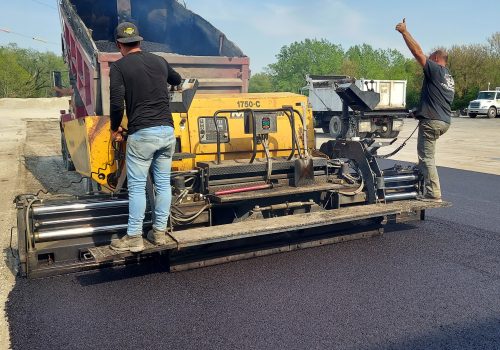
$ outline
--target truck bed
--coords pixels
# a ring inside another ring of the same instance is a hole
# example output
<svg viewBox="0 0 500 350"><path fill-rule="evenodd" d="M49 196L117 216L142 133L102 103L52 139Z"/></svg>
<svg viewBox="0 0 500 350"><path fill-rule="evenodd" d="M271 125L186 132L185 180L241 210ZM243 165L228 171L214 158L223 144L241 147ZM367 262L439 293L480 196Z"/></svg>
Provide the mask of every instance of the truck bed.
<svg viewBox="0 0 500 350"><path fill-rule="evenodd" d="M155 53L163 57L185 78L197 78L200 83L198 90L203 93L247 93L250 73L248 57L220 31L203 18L187 9L175 0L143 1L139 0L62 0L59 2L63 37L63 52L82 105L77 107L76 118L88 116L109 114L109 68L111 63L121 58L114 41L114 29L119 22L128 20L137 23L144 39L142 47L145 51Z"/></svg>

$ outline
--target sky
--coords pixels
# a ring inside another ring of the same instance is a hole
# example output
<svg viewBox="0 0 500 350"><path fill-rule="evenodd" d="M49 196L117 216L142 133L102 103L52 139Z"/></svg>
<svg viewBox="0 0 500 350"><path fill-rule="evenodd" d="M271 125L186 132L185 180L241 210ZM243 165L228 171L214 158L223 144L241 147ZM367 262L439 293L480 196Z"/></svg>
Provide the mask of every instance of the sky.
<svg viewBox="0 0 500 350"><path fill-rule="evenodd" d="M307 38L326 39L346 49L353 45L366 43L380 49L395 48L409 57L409 53L401 37L394 29L397 23L405 17L410 32L426 52L438 46L448 47L457 44L484 43L491 34L500 30L500 0L426 0L412 1L390 0L268 0L264 1L250 0L184 0L188 8L208 20L231 40L236 43L251 60L251 68L254 73L262 71L267 65L276 61L276 55L282 47L296 41L301 41ZM21 47L60 53L60 24L57 9L57 0L0 0L0 46L15 42ZM12 31L7 34L4 30Z"/></svg>

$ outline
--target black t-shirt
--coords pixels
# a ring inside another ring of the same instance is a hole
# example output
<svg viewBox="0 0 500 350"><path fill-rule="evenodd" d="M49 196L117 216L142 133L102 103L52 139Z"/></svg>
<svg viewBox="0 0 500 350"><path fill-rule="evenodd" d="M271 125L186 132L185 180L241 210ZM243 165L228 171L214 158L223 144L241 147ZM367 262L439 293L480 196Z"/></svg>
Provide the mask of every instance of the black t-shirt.
<svg viewBox="0 0 500 350"><path fill-rule="evenodd" d="M173 126L173 121L169 106L169 97L168 84L175 86L181 84L181 76L169 65L165 59L153 54L142 52L132 53L113 63L110 68L110 107L111 129L116 132L122 121L125 101L128 120L128 133L132 134L137 131L145 128L164 125Z"/></svg>
<svg viewBox="0 0 500 350"><path fill-rule="evenodd" d="M455 85L454 80L447 68L442 66L431 60L427 59L426 63L423 69L424 73L424 79L421 94L421 100L417 115L419 119L425 119L440 120L450 124L451 120L451 103L453 102L455 90Z"/></svg>

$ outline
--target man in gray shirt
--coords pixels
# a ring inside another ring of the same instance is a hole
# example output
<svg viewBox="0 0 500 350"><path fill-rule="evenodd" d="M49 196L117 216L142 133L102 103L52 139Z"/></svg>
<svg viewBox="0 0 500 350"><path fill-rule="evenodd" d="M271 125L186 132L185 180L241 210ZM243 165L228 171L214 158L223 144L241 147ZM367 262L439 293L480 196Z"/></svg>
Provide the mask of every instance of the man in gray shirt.
<svg viewBox="0 0 500 350"><path fill-rule="evenodd" d="M424 75L420 104L415 114L419 120L418 151L419 166L424 176L425 182L425 190L424 194L420 199L427 201L438 202L442 202L439 178L435 163L435 158L436 142L449 128L451 120L451 103L453 102L455 89L455 83L449 71L446 67L448 58L446 53L442 50L438 50L434 52L427 58L419 45L410 34L407 29L405 19L396 26L396 30L401 33L405 42L418 63L423 67Z"/></svg>

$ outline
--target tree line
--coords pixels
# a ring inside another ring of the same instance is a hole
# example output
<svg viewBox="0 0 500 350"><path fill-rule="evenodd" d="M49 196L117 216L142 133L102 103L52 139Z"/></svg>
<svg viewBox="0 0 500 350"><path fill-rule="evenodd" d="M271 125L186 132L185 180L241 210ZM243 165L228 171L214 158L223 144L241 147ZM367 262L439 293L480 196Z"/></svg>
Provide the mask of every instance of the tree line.
<svg viewBox="0 0 500 350"><path fill-rule="evenodd" d="M0 98L25 98L48 97L54 96L54 92L52 88L52 71L67 71L66 65L63 61L62 57L51 52L41 52L29 49L20 48L15 44L8 44L10 45L0 47Z"/></svg>
<svg viewBox="0 0 500 350"><path fill-rule="evenodd" d="M253 75L250 81L250 92L292 91L297 93L305 84L305 78L306 74L327 75L346 75L357 78L376 79L407 80L407 108L413 108L418 104L423 77L423 70L413 58L406 58L400 51L393 49L375 49L369 44L356 45L344 50L341 46L324 39L307 39L303 41L284 46L276 56L276 62L268 65L263 72ZM454 104L454 109L461 109L467 107L468 103L477 96L478 91L487 89L489 84L492 89L500 85L500 31L490 37L485 44L455 45L445 49L449 55L449 68L455 78L456 88L456 94Z"/></svg>
<svg viewBox="0 0 500 350"><path fill-rule="evenodd" d="M327 40L307 39L284 46L276 56L276 62L268 65L263 72L252 76L250 82L250 92L292 91L297 93L305 84L305 75L310 74L328 75L326 74L345 75L357 78L403 80L408 80L407 97L407 108L415 107L419 100L423 75L421 67L411 58L407 58L396 49L375 49L369 44L355 45L346 50L339 45L332 43ZM52 71L68 71L61 56L50 52L39 52L34 50L19 48L15 43L0 47L0 98L11 97L21 97L25 98L54 96L52 85ZM500 86L500 32L495 32L484 44L455 45L445 49L449 55L449 66L456 83L455 109L466 108L470 100L474 99L479 91Z"/></svg>

